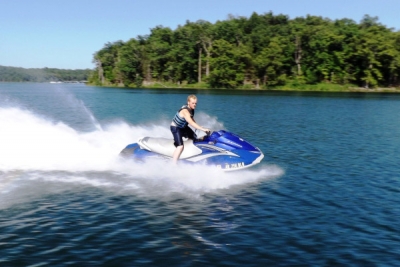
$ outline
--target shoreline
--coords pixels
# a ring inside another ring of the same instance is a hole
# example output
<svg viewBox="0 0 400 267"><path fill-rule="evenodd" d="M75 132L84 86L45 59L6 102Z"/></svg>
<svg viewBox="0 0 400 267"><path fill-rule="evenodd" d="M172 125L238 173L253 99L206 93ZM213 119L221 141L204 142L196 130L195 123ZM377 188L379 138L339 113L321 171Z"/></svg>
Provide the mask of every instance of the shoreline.
<svg viewBox="0 0 400 267"><path fill-rule="evenodd" d="M176 84L164 84L158 83L151 85L144 85L140 87L127 87L115 85L97 85L85 82L62 82L60 83L73 84L83 84L87 86L103 87L125 89L159 89L196 90L210 90L243 91L252 91L263 92L274 91L297 92L329 92L336 93L334 92L351 93L400 93L400 87L383 87L373 88L355 87L351 86L347 87L345 86L324 84L310 85L301 85L301 87L286 87L260 88L259 89L255 88L246 87L238 88L207 88L203 85L194 84L190 86L182 85L177 86ZM23 82L7 81L0 81L0 85L2 83L50 83L48 82L30 82L21 81Z"/></svg>
<svg viewBox="0 0 400 267"><path fill-rule="evenodd" d="M178 86L169 84L167 85L161 85L157 84L149 86L133 87L126 87L114 85L102 85L86 84L86 86L93 86L114 88L127 89L174 89L191 90L216 90L239 91L255 91L259 92L276 91L299 92L330 92L334 93L336 92L341 93L339 92L346 93L344 92L353 93L400 93L400 87L383 87L373 88L353 87L335 86L332 88L322 88L317 85L302 86L301 88L291 87L277 87L264 89L248 88L237 88L233 89L219 88L210 88L191 86Z"/></svg>

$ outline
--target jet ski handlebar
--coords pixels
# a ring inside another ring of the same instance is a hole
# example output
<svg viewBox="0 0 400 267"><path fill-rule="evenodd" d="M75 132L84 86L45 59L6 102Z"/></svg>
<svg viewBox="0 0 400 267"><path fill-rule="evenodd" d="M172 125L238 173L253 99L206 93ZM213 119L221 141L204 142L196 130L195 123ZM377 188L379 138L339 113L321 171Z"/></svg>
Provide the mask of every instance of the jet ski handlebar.
<svg viewBox="0 0 400 267"><path fill-rule="evenodd" d="M197 129L196 128L195 132L200 131L198 132L203 132L207 135L205 136L209 136L214 132L212 130L206 131L204 131Z"/></svg>

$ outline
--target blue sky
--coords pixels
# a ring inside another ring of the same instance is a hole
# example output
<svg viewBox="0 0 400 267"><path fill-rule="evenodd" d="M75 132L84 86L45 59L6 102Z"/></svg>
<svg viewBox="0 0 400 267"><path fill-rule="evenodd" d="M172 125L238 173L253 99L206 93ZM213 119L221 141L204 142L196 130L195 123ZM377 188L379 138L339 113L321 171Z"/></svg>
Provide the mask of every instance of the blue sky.
<svg viewBox="0 0 400 267"><path fill-rule="evenodd" d="M121 40L126 41L139 35L149 34L151 28L160 25L174 29L179 25L185 24L186 20L195 21L202 19L213 23L219 20L226 20L229 14L248 17L254 12L261 14L272 11L274 15L282 14L287 15L292 19L296 17L303 17L308 14L333 19L350 18L358 23L365 14L379 17L379 22L388 27L400 31L400 0L203 0L199 1L185 0L151 0L147 1L127 0L0 0L0 65L28 68L41 68L45 67L54 68L72 69L95 68L92 62L93 54L103 47L105 43Z"/></svg>

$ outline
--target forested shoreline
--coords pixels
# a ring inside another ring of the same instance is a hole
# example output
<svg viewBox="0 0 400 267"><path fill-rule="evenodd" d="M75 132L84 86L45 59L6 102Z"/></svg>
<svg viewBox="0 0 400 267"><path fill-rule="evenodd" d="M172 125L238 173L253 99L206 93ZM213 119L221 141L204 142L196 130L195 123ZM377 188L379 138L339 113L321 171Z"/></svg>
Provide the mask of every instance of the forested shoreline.
<svg viewBox="0 0 400 267"><path fill-rule="evenodd" d="M43 68L22 68L16 67L0 66L0 82L59 82L86 82L92 70L88 69L77 69L73 70L69 69Z"/></svg>
<svg viewBox="0 0 400 267"><path fill-rule="evenodd" d="M400 86L400 32L382 25L377 18L365 15L359 23L349 19L332 20L316 16L299 17L292 19L285 15L275 15L271 12L262 14L253 13L249 18L231 16L226 20L213 23L201 20L194 22L187 21L173 30L167 27L157 26L151 29L149 35L138 36L127 41L110 42L94 54L95 69L89 79L89 84L107 86L148 87L156 86L171 87L263 89L293 87L322 84L336 86L372 88L384 87L393 88Z"/></svg>

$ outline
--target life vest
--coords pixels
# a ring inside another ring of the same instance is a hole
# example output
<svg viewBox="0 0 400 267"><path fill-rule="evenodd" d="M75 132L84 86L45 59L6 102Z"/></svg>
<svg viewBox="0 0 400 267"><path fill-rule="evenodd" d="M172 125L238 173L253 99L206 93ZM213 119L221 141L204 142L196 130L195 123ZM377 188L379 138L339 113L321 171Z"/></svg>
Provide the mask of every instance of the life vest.
<svg viewBox="0 0 400 267"><path fill-rule="evenodd" d="M194 110L189 108L187 105L184 105L178 110L173 119L173 121L177 126L179 128L183 128L187 126L188 124L188 123L185 118L180 116L179 113L181 110L186 109L189 111L191 118L195 117L194 116Z"/></svg>

